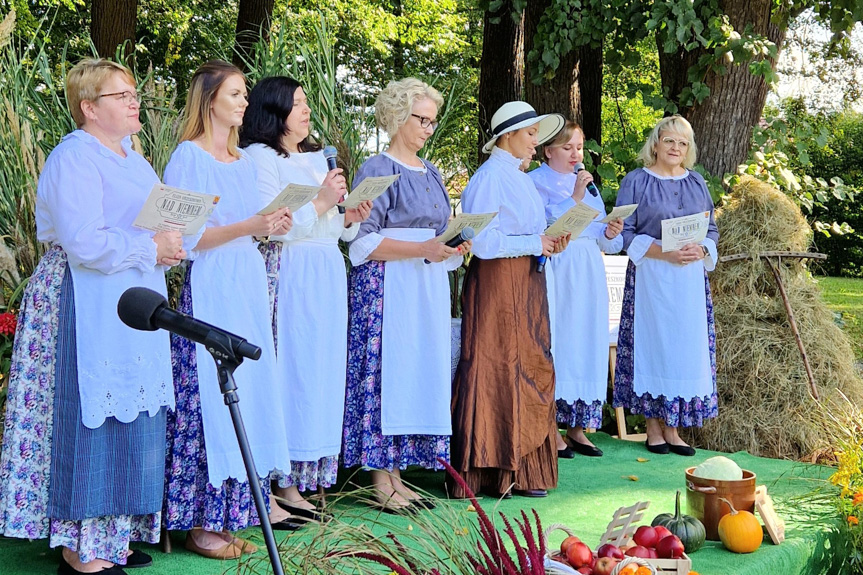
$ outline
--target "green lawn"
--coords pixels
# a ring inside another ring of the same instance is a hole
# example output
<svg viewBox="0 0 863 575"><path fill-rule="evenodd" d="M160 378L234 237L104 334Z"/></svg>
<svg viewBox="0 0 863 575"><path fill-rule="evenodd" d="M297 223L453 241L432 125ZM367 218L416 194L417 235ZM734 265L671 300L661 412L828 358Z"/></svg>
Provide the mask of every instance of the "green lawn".
<svg viewBox="0 0 863 575"><path fill-rule="evenodd" d="M825 301L831 309L841 314L841 318L844 325L843 329L850 336L857 360L863 360L863 279L831 277L816 277L821 288Z"/></svg>

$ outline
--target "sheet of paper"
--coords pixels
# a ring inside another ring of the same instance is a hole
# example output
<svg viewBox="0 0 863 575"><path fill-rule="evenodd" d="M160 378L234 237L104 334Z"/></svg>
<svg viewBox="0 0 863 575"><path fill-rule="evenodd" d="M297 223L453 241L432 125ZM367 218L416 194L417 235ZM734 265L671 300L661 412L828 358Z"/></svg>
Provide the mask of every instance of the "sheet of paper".
<svg viewBox="0 0 863 575"><path fill-rule="evenodd" d="M696 214L663 220L661 221L662 232L662 252L668 252L678 250L691 243L697 244L705 239L708 229L710 212L704 212Z"/></svg>
<svg viewBox="0 0 863 575"><path fill-rule="evenodd" d="M195 235L205 223L219 200L218 196L171 187L160 183L154 185L144 205L133 223L136 227L157 232L166 231L178 231L183 235Z"/></svg>
<svg viewBox="0 0 863 575"><path fill-rule="evenodd" d="M368 200L372 201L378 197L385 191L399 178L399 174L388 176L369 177L365 179L351 192L346 200L338 205L347 209L351 209L355 208L364 201Z"/></svg>
<svg viewBox="0 0 863 575"><path fill-rule="evenodd" d="M499 212L492 213L474 214L461 213L451 220L443 234L437 237L437 241L445 242L457 236L464 229L471 226L477 236L491 221Z"/></svg>
<svg viewBox="0 0 863 575"><path fill-rule="evenodd" d="M550 226L545 230L544 234L550 237L556 238L571 232L572 238L577 238L600 213L599 211L594 209L583 203L576 205L568 210Z"/></svg>
<svg viewBox="0 0 863 575"><path fill-rule="evenodd" d="M320 186L301 185L292 183L286 186L265 208L258 212L259 215L263 215L270 214L280 208L287 207L293 212L300 208L313 199L322 190Z"/></svg>
<svg viewBox="0 0 863 575"><path fill-rule="evenodd" d="M608 223L618 218L624 220L637 210L638 204L627 204L629 205L616 206L605 218L601 220L601 223Z"/></svg>

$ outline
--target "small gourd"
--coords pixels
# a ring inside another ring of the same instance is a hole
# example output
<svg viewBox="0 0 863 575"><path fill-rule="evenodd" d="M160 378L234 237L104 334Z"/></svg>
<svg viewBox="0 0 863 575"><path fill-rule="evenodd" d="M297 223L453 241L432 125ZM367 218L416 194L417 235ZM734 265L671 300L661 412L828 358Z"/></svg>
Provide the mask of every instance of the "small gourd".
<svg viewBox="0 0 863 575"><path fill-rule="evenodd" d="M702 547L705 542L706 536L705 528L701 521L694 517L680 514L680 491L678 490L676 495L675 514L661 514L655 517L651 524L654 527L660 525L668 529L672 534L677 536L681 541L687 554L695 552Z"/></svg>
<svg viewBox="0 0 863 575"><path fill-rule="evenodd" d="M763 539L763 534L761 526L757 518L750 511L737 511L727 499L719 498L728 505L731 511L720 519L718 526L718 533L721 541L728 550L737 553L751 553L759 548Z"/></svg>

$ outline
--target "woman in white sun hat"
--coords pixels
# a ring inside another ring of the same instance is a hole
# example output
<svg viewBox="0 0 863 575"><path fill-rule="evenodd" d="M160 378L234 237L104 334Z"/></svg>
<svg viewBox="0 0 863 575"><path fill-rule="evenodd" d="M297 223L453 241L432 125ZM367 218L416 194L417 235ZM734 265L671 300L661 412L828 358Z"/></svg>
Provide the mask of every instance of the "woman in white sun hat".
<svg viewBox="0 0 863 575"><path fill-rule="evenodd" d="M508 102L492 116L492 137L482 150L491 155L470 180L461 198L464 213L498 213L491 223L474 238L472 259L464 284L461 358L453 386L453 430L451 462L472 490L507 497L511 486L519 495L541 497L557 484L555 405L555 381L551 352L548 302L545 275L537 272L538 256L546 257L564 250L569 238L553 239L542 234L546 227L544 204L530 177L519 170L521 162L532 157L537 146L554 137L564 124L564 118L558 114L540 115L526 102ZM453 494L459 498L465 494L453 486Z"/></svg>

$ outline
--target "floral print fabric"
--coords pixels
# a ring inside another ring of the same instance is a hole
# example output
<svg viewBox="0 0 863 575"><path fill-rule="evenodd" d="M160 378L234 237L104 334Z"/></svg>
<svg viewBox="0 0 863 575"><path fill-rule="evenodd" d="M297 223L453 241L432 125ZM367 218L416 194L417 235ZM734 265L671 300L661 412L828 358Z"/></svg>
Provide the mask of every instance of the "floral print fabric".
<svg viewBox="0 0 863 575"><path fill-rule="evenodd" d="M668 398L661 396L655 399L648 392L640 396L635 395L633 388L633 357L635 298L636 267L630 262L627 269L619 332L614 390L614 407L625 407L635 414L642 414L647 418L657 418L665 421L666 425L673 427L702 427L704 419L715 418L718 414L718 397L716 391L716 357L714 315L709 280L705 271L705 286L709 352L713 383L713 393L704 397L696 397L687 402L680 397Z"/></svg>

